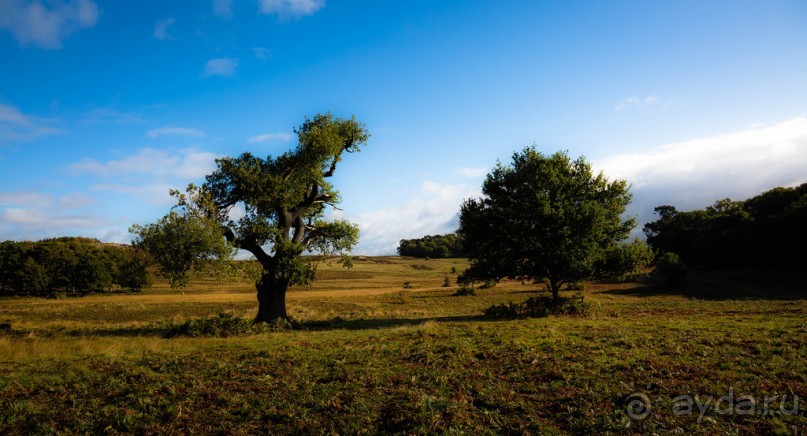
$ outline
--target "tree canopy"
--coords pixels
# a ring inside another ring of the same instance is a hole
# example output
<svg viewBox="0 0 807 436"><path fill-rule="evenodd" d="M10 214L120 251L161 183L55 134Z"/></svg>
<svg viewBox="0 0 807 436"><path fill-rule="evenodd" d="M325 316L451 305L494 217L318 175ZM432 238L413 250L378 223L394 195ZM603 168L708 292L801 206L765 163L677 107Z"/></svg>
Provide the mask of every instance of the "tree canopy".
<svg viewBox="0 0 807 436"><path fill-rule="evenodd" d="M566 153L559 152L549 156L541 154L532 147L513 154L511 165L498 164L487 176L482 186L483 198L466 200L461 206L459 234L472 264L462 276L465 281L499 280L506 277L544 281L556 301L561 286L592 276L604 267L607 254L618 247L618 242L625 240L635 224L633 219L623 219L622 215L631 198L626 182L620 180L610 181L602 174L594 174L589 163L583 157L572 161Z"/></svg>
<svg viewBox="0 0 807 436"><path fill-rule="evenodd" d="M63 237L35 242L21 242L7 241L0 243L0 292L11 294L28 294L49 296L58 293L75 293L102 292L116 288L138 291L151 284L146 269L147 261L145 254L129 247L102 243L95 239L76 237Z"/></svg>
<svg viewBox="0 0 807 436"><path fill-rule="evenodd" d="M442 235L428 235L421 238L411 239L402 239L399 243L397 251L400 256L409 256L422 258L429 257L434 258L463 257L464 253L461 242L455 233Z"/></svg>
<svg viewBox="0 0 807 436"><path fill-rule="evenodd" d="M307 284L313 279L313 268L299 256L306 251L328 254L347 253L358 240L358 227L344 220L325 221L326 207L335 207L340 202L339 193L329 181L345 153L357 153L370 137L364 125L353 119L336 118L329 114L318 114L295 129L298 139L297 147L276 157L261 158L247 152L237 157L227 157L216 160L216 169L201 187L190 186L185 194L173 191L178 203L166 217L154 224L133 227L132 231L137 234L136 243L148 249L162 265L162 271L178 283L201 261L226 260L233 249L247 250L256 258L263 270L257 284L259 307L257 321L265 321L286 318L285 295L288 285Z"/></svg>
<svg viewBox="0 0 807 436"><path fill-rule="evenodd" d="M807 244L807 183L791 188L779 187L743 201L733 201L729 199L718 200L711 206L702 209L683 212L670 205L658 206L655 210L659 217L656 221L646 224L644 228L648 243L655 251L675 253L691 268L746 268L807 270L807 258L804 254L804 248Z"/></svg>

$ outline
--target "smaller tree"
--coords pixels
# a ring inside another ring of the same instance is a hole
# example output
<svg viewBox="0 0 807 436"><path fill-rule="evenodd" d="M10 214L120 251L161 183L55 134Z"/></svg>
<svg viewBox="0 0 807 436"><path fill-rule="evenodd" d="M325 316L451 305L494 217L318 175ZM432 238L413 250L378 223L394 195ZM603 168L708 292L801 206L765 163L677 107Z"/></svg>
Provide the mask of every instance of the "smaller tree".
<svg viewBox="0 0 807 436"><path fill-rule="evenodd" d="M643 241L636 239L628 243L620 243L613 249L607 252L601 264L597 267L599 276L605 278L623 279L629 275L638 272L652 261L654 256L652 251L648 245Z"/></svg>
<svg viewBox="0 0 807 436"><path fill-rule="evenodd" d="M616 248L618 242L626 239L635 224L633 219L622 220L622 216L631 198L626 182L621 180L609 181L602 173L595 175L585 158L571 160L566 153L559 152L547 157L531 147L513 155L512 165L498 164L482 184L483 198L467 200L461 207L458 236L463 239L465 249L471 261L471 266L462 275L463 282L497 280L504 278L527 279L545 283L555 302L559 301L559 292L564 284L576 282L594 275L608 253Z"/></svg>

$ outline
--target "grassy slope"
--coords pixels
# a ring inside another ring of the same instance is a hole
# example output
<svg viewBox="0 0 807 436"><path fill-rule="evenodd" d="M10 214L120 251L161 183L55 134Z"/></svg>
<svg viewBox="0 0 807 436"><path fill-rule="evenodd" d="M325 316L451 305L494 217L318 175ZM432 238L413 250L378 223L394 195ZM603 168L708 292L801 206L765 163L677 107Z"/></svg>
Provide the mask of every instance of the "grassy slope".
<svg viewBox="0 0 807 436"><path fill-rule="evenodd" d="M611 432L636 431L765 432L805 430L804 403L796 417L781 413L753 416L716 413L712 404L704 416L673 414L676 395L697 394L700 402L730 394L755 396L760 413L764 396L788 395L785 410L793 404L793 394L807 400L807 306L800 290L766 299L691 299L685 289L646 288L636 284L588 284L584 294L597 308L591 317L493 321L480 317L482 309L496 303L522 300L537 293L537 286L507 282L473 297L452 297L453 289L440 287L452 266L460 271L468 264L463 260L399 260L393 257L358 260L350 271L322 263L316 286L290 292L289 313L304 321L304 330L229 338L161 338L167 324L227 310L249 318L255 311L254 295L248 284L218 284L202 279L186 293L172 292L162 286L141 295L54 300L12 298L0 301L0 323L10 323L13 329L0 335L0 433L102 432L265 432L445 432ZM646 420L630 420L624 406L639 393L647 396L654 407ZM737 280L697 277L691 285L702 288L713 282L734 290ZM750 295L775 296L755 286ZM780 412L778 399L768 405L773 412ZM413 290L402 290L404 281L412 282Z"/></svg>

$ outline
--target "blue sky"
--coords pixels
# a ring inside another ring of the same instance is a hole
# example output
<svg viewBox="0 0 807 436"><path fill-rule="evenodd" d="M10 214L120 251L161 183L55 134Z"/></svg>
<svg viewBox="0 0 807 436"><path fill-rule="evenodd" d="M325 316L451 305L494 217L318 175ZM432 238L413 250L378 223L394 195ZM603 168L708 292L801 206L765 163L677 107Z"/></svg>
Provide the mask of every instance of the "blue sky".
<svg viewBox="0 0 807 436"><path fill-rule="evenodd" d="M682 209L702 207L724 197L742 199L776 186L790 186L807 181L807 3L802 1L452 1L223 0L122 2L95 0L34 1L0 0L0 240L80 235L118 242L127 242L129 225L157 220L170 206L167 189L202 181L216 157L248 152L276 155L293 146L292 129L308 115L326 111L363 120L373 136L361 154L346 156L334 180L344 199L339 215L359 223L363 235L356 254L392 254L399 239L453 231L461 199L478 194L485 172L523 146L534 145L546 153L567 149L572 156L584 155L609 176L631 181L634 201L629 212L646 223L656 205L672 204Z"/></svg>

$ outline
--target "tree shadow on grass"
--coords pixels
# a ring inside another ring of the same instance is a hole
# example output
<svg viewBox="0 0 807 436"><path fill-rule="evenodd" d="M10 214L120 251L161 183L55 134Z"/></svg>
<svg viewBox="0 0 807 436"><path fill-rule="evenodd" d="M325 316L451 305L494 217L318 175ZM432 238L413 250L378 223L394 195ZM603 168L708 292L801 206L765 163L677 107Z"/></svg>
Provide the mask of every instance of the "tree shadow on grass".
<svg viewBox="0 0 807 436"><path fill-rule="evenodd" d="M440 323L449 322L482 322L497 321L497 320L481 314L479 315L466 315L418 318L380 318L358 319L345 319L337 318L329 320L317 321L309 321L302 324L301 330L306 331L351 330L369 330L413 326L417 326L429 322L436 322Z"/></svg>
<svg viewBox="0 0 807 436"><path fill-rule="evenodd" d="M303 322L292 331L304 331L359 330L372 330L419 326L428 322L489 322L498 320L481 315L470 315L412 318L379 318L357 319L343 319L338 317L330 320L312 321ZM101 329L65 329L43 330L16 330L10 327L0 331L0 336L22 340L26 338L46 338L69 337L77 338L106 337L123 337L134 338L138 337L161 338L169 339L182 336L172 336L168 334L172 327L164 325L153 325L155 326L132 327L121 327ZM229 337L250 336L256 334L267 334L267 332L257 332L218 337ZM198 337L213 337L205 334Z"/></svg>
<svg viewBox="0 0 807 436"><path fill-rule="evenodd" d="M796 272L753 271L694 271L678 284L669 284L659 281L646 283L626 289L614 289L598 292L605 294L642 297L663 296L682 296L706 300L734 300L738 299L761 300L796 300L807 299L807 275Z"/></svg>

